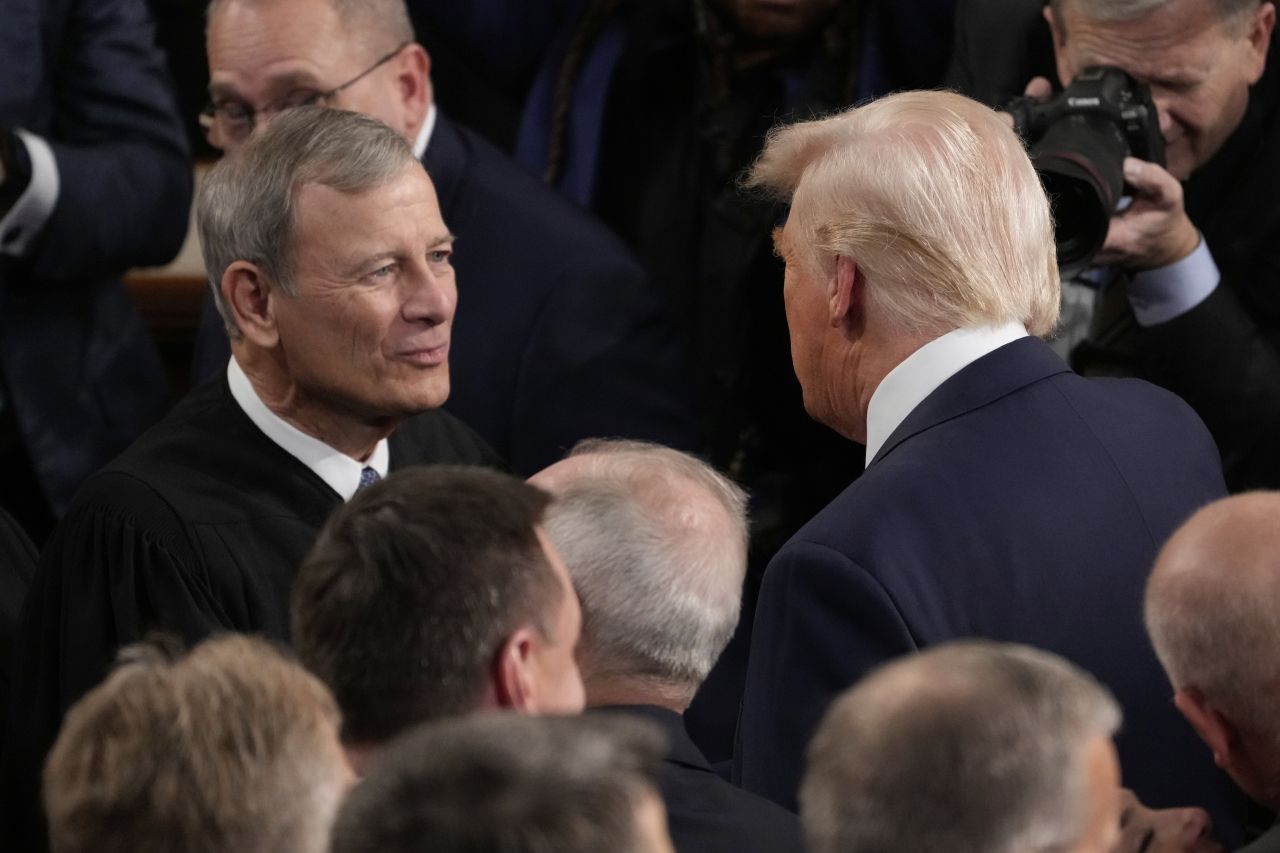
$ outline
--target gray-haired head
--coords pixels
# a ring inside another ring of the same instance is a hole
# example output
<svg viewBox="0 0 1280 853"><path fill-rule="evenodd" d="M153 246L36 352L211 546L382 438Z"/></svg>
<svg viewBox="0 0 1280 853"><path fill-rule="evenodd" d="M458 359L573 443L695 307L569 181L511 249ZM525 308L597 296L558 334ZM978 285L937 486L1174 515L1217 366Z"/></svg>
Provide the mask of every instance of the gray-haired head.
<svg viewBox="0 0 1280 853"><path fill-rule="evenodd" d="M737 625L746 566L747 529L745 492L698 458L668 448L643 442L594 440L580 443L567 458L532 479L558 497L548 510L544 528L569 570L582 603L584 622L578 653L588 694L602 681L656 689L666 702L686 706L728 643Z"/></svg>
<svg viewBox="0 0 1280 853"><path fill-rule="evenodd" d="M1069 9L1088 22L1130 21L1141 18L1175 2L1186 2L1186 0L1051 0L1050 4L1057 23L1061 26L1065 24L1065 13ZM1235 24L1246 19L1250 13L1257 9L1262 0L1198 0L1210 5L1224 23Z"/></svg>
<svg viewBox="0 0 1280 853"><path fill-rule="evenodd" d="M1224 498L1203 508L1188 520L1163 547L1147 585L1145 604L1146 626L1158 655L1176 691L1193 688L1238 727L1260 742L1269 742L1280 757L1280 724L1274 713L1275 700L1280 694L1280 651L1275 647L1280 625L1280 492L1255 492ZM1276 782L1271 797L1280 796L1280 768L1274 767Z"/></svg>
<svg viewBox="0 0 1280 853"><path fill-rule="evenodd" d="M881 667L835 701L809 747L809 764L801 792L802 820L812 853L912 851L918 853L1012 853L1020 851L1076 849L1091 814L1086 756L1088 746L1112 735L1120 723L1120 710L1111 695L1089 675L1054 655L1026 647L969 640L940 646Z"/></svg>
<svg viewBox="0 0 1280 853"><path fill-rule="evenodd" d="M354 37L364 41L370 51L377 52L387 51L400 44L414 40L415 36L411 18L404 0L317 0L330 4L337 12L346 32ZM206 10L206 26L220 8L229 3L239 3L259 5L277 0L210 0Z"/></svg>
<svg viewBox="0 0 1280 853"><path fill-rule="evenodd" d="M406 140L378 120L354 113L317 107L305 107L283 112L265 130L236 153L225 157L208 172L197 195L196 218L209 285L229 335L237 338L240 333L220 288L226 270L237 261L252 262L264 276L287 292L293 293L295 197L302 186L316 183L350 195L379 187L403 174L410 167L421 168Z"/></svg>
<svg viewBox="0 0 1280 853"><path fill-rule="evenodd" d="M583 717L521 717L509 714L488 714L431 723L397 739L343 805L333 829L331 853L417 853L421 851L466 851L470 853L645 853L653 849L637 825L637 810L654 797L653 778L666 746L661 732L646 721L618 715L590 715Z"/></svg>

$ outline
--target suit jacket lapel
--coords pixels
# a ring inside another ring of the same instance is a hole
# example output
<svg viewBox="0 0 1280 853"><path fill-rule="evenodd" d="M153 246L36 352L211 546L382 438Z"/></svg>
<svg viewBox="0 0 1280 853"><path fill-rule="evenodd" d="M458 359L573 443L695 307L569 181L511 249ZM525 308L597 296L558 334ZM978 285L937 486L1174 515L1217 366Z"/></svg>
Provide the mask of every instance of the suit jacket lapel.
<svg viewBox="0 0 1280 853"><path fill-rule="evenodd" d="M1024 387L1053 375L1071 372L1068 367L1047 344L1037 338L1027 337L1012 342L977 360L948 379L915 408L891 434L870 464L874 465L910 438L935 426L973 411Z"/></svg>

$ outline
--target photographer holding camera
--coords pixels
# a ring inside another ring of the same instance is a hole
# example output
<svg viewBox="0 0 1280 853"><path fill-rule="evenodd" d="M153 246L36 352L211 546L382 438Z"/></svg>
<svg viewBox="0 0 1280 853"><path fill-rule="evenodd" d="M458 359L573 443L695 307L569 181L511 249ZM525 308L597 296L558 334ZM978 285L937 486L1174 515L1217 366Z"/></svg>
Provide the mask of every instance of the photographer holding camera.
<svg viewBox="0 0 1280 853"><path fill-rule="evenodd" d="M1270 62L1276 12L1272 3L1255 0L1051 0L1024 0L1022 17L1006 0L962 0L956 17L957 40L949 79L958 89L998 107L1023 91L1049 103L1051 76L1069 88L1085 70L1116 68L1132 76L1132 97L1140 102L1148 86L1164 144L1164 164L1129 155L1120 161L1128 204L1110 217L1101 246L1078 279L1098 289L1088 315L1086 337L1072 352L1073 365L1083 373L1138 374L1178 393L1194 407L1212 431L1222 453L1228 482L1233 490L1280 485L1280 204L1280 149L1274 139L1279 131L1280 69ZM1067 218L1059 195L1056 214L1060 226Z"/></svg>

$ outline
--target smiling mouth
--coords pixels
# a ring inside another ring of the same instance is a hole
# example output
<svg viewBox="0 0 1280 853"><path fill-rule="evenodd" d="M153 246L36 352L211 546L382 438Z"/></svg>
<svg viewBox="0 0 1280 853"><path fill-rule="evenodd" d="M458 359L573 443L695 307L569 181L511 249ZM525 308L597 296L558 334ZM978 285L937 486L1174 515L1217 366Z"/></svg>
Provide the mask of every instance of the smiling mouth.
<svg viewBox="0 0 1280 853"><path fill-rule="evenodd" d="M422 367L432 367L446 364L451 343L447 341L442 344L432 347L425 347L404 351L398 354L397 359Z"/></svg>

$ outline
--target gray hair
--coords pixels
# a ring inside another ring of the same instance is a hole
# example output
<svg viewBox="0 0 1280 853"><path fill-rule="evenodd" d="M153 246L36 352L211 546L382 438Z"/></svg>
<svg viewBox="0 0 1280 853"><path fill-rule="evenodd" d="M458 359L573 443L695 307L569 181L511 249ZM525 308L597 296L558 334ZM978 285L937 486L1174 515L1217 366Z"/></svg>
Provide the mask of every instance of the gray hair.
<svg viewBox="0 0 1280 853"><path fill-rule="evenodd" d="M403 174L405 169L418 163L410 147L400 135L377 120L351 112L306 106L281 113L262 133L233 155L225 157L208 172L197 195L196 217L208 282L229 336L240 336L234 317L220 290L225 271L238 260L256 263L266 277L290 294L296 289L293 281L295 197L302 186L315 183L348 194L374 189Z"/></svg>
<svg viewBox="0 0 1280 853"><path fill-rule="evenodd" d="M543 527L570 572L581 601L584 621L580 651L587 681L598 675L655 681L678 690L690 700L730 640L737 625L746 566L747 530L745 492L701 460L669 448L643 442L594 440L580 443L570 455L582 463L553 487L557 497L548 510Z"/></svg>
<svg viewBox="0 0 1280 853"><path fill-rule="evenodd" d="M1157 654L1175 689L1194 687L1239 724L1280 744L1280 721L1276 720L1271 698L1280 686L1280 655L1275 646L1280 633L1280 533L1280 492L1254 492L1221 499L1200 510L1172 536L1160 553L1146 589L1145 622Z"/></svg>
<svg viewBox="0 0 1280 853"><path fill-rule="evenodd" d="M240 635L227 635L206 641L183 658L180 649L150 644L131 645L120 652L121 667L71 708L44 770L44 797L53 853L156 853L178 850L200 853L321 853L349 776L338 739L339 714L333 699L320 681L264 641Z"/></svg>
<svg viewBox="0 0 1280 853"><path fill-rule="evenodd" d="M917 333L941 334L957 327L1021 322L1034 335L1048 334L1058 319L1060 287L1052 222L1047 198L1020 140L993 110L955 93L925 91L898 93L822 120L799 123L772 131L746 182L793 203L780 251L789 261L804 265L816 281L825 283L833 276L839 256L851 257L867 275L868 296L897 327Z"/></svg>
<svg viewBox="0 0 1280 853"><path fill-rule="evenodd" d="M346 32L362 40L370 51L385 51L405 42L413 41L415 37L413 25L404 0L325 0L336 10ZM218 10L227 0L210 0L206 10L206 27ZM273 0L230 0L234 2L261 4Z"/></svg>
<svg viewBox="0 0 1280 853"><path fill-rule="evenodd" d="M945 644L883 666L835 701L809 747L809 763L800 796L805 833L812 853L913 851L917 853L1012 853L1029 850L1073 848L1083 834L1088 818L1085 752L1091 738L1112 736L1122 715L1112 696L1089 675L1053 654L1021 646L977 640Z"/></svg>
<svg viewBox="0 0 1280 853"><path fill-rule="evenodd" d="M665 747L663 734L648 721L612 714L571 717L539 717L494 713L435 722L417 729L394 742L343 805L333 829L331 853L416 853L423 850L465 850L471 853L637 853L644 849L637 834L636 809L643 796L655 796L653 781Z"/></svg>
<svg viewBox="0 0 1280 853"><path fill-rule="evenodd" d="M1098 22L1131 21L1145 16L1169 4L1173 0L1051 0L1050 4L1056 21L1060 26L1065 27L1065 11L1070 8L1079 14L1085 21ZM1261 0L1210 0L1221 21L1231 27L1235 27L1241 22L1247 20L1249 14L1259 7Z"/></svg>

